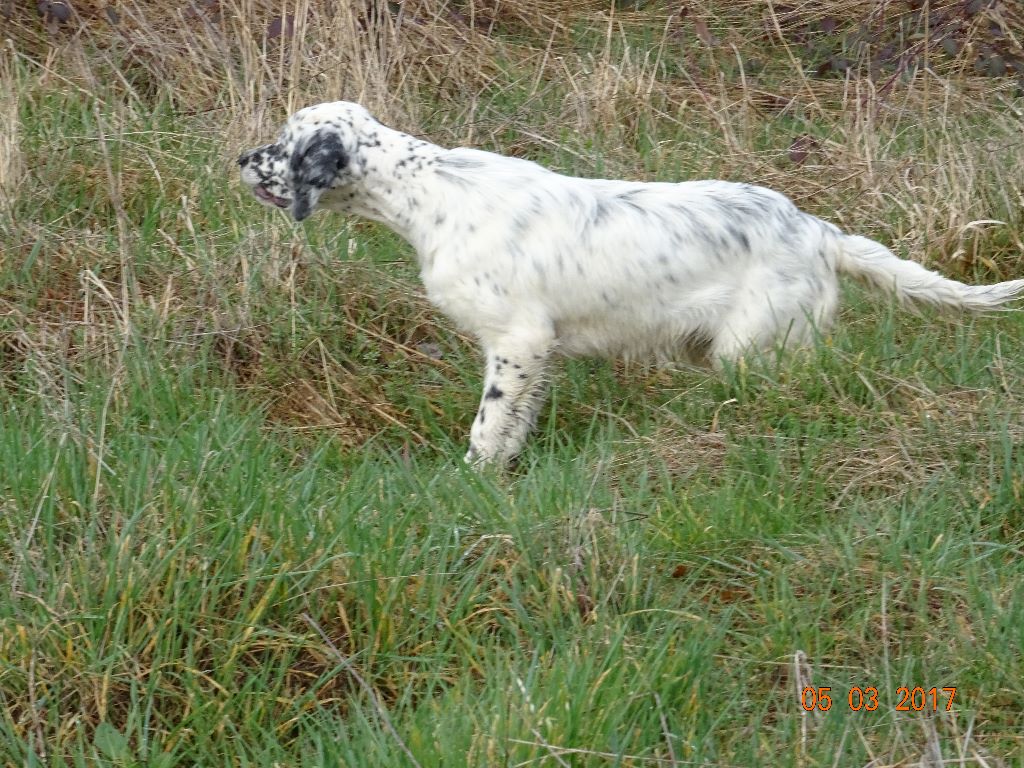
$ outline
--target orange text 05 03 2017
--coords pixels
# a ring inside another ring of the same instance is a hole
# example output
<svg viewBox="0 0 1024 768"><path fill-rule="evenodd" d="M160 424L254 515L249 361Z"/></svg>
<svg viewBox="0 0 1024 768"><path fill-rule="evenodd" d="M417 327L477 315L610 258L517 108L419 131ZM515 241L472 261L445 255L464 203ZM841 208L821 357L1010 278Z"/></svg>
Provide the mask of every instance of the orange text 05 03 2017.
<svg viewBox="0 0 1024 768"><path fill-rule="evenodd" d="M957 691L956 687L901 686L897 688L891 706L896 711L952 711L954 701ZM841 706L843 689L834 689L830 687L808 687L802 688L800 696L800 706L807 711L828 711L837 703ZM845 690L846 703L851 711L875 711L886 705L880 698L879 688L873 686L853 686Z"/></svg>

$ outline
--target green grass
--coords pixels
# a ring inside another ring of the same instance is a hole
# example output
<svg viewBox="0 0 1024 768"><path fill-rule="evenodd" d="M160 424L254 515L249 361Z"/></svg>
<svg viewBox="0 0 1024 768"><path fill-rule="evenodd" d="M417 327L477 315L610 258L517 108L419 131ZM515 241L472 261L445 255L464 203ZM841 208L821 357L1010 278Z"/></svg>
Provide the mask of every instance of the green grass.
<svg viewBox="0 0 1024 768"><path fill-rule="evenodd" d="M20 67L22 151L31 167L0 227L0 577L10 589L0 594L0 761L10 766L204 766L411 765L437 766L910 765L936 748L947 761L991 765L1024 764L1024 405L1021 314L956 320L902 313L850 286L838 329L808 353L753 362L722 375L570 360L556 376L552 405L516 469L508 475L469 472L460 461L480 382L477 353L422 300L406 246L376 227L321 216L300 229L258 207L232 182L235 147L209 119L184 116L167 101L122 101L116 88L91 93L53 86L27 65ZM722 149L704 114L688 128L670 120L603 137L628 141L612 168L638 154L635 175L672 176ZM899 686L957 687L954 708L931 716L895 710ZM817 716L800 709L797 684L832 687L834 708ZM878 711L850 712L845 693L853 686L878 688ZM792 127L767 122L752 134L752 153L776 146ZM533 146L530 152L563 168L581 156ZM505 93L488 118L530 109ZM564 139L579 150L593 137Z"/></svg>

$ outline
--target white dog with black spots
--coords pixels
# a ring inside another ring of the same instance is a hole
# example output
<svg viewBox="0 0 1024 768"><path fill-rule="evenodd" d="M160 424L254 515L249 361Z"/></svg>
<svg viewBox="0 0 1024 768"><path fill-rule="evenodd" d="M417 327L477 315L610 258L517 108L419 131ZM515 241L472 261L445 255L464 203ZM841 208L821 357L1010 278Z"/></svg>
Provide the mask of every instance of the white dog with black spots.
<svg viewBox="0 0 1024 768"><path fill-rule="evenodd" d="M532 162L468 148L446 149L382 125L357 103L335 102L306 107L290 117L277 141L241 155L241 177L262 203L289 211L300 222L318 208L360 215L385 224L413 245L428 298L462 329L479 339L486 357L485 381L466 459L473 464L509 462L521 449L546 398L547 370L552 354L644 357L721 365L750 351L805 344L831 323L838 305L838 273L855 276L906 301L975 312L994 309L1024 292L1024 279L976 287L942 277L864 237L844 234L834 226L800 210L782 194L757 186L715 180L661 183L576 178L559 174Z"/></svg>

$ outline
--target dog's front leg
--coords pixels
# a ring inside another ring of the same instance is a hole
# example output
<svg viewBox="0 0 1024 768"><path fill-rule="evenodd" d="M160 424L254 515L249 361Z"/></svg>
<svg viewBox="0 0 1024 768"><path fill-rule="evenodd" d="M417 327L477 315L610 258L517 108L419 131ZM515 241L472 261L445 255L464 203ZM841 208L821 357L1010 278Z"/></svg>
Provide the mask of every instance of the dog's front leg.
<svg viewBox="0 0 1024 768"><path fill-rule="evenodd" d="M493 462L504 466L520 452L546 398L547 386L547 366L553 343L553 335L543 330L511 334L485 346L486 366L483 395L471 430L469 450L464 460L476 466Z"/></svg>

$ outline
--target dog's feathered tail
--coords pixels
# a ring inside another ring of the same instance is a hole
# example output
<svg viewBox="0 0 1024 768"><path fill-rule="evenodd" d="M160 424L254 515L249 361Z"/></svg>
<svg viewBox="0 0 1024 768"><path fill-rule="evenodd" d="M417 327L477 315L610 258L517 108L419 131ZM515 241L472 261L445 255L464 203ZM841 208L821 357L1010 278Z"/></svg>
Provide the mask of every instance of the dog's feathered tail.
<svg viewBox="0 0 1024 768"><path fill-rule="evenodd" d="M947 278L912 261L899 258L883 245L864 237L839 234L836 240L837 266L839 272L847 274L894 294L904 303L931 305L941 309L980 312L996 309L1024 294L1024 279L1013 280L990 285L972 286Z"/></svg>

